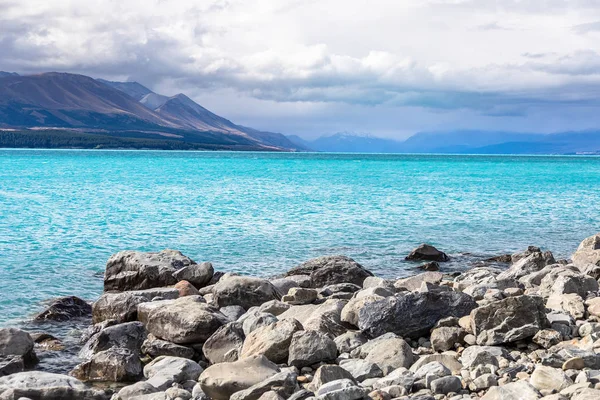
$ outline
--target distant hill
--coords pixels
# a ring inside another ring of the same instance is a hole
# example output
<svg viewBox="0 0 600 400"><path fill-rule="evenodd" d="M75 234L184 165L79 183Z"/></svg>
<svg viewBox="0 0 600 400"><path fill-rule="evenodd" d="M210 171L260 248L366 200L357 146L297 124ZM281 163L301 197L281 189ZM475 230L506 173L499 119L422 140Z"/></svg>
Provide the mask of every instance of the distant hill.
<svg viewBox="0 0 600 400"><path fill-rule="evenodd" d="M18 76L18 74L13 72L13 73L10 72L0 71L0 78L4 77L13 76Z"/></svg>
<svg viewBox="0 0 600 400"><path fill-rule="evenodd" d="M403 141L379 138L371 136L341 133L308 141L296 136L288 137L294 142L317 151L330 152L400 153L462 154L557 154L600 153L600 131L567 132L550 134L518 133L494 131L451 131L447 132L426 132L418 133Z"/></svg>
<svg viewBox="0 0 600 400"><path fill-rule="evenodd" d="M171 97L162 96L135 82L110 82L81 75L62 73L48 73L24 76L5 73L0 76L0 128L34 128L55 129L60 128L77 129L79 134L104 134L127 137L139 136L167 140L183 141L216 148L230 149L279 150L289 151L300 149L282 134L260 131L236 125L230 121L210 112L182 94Z"/></svg>

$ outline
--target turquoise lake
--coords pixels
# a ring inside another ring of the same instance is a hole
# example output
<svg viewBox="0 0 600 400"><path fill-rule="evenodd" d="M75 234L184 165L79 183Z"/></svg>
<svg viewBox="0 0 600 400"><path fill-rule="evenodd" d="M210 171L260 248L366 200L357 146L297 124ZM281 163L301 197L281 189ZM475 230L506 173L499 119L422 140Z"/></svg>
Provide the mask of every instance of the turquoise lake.
<svg viewBox="0 0 600 400"><path fill-rule="evenodd" d="M125 248L148 251L176 248L197 261L212 261L216 269L266 276L276 275L311 257L330 254L344 254L352 257L377 274L395 278L413 272L415 266L403 260L410 250L422 242L431 243L455 257L445 270L465 268L478 259L536 245L553 251L556 257L568 258L582 239L600 230L600 157L386 155L170 152L146 151L0 150L0 325L24 320L43 307L42 302L58 295L76 295L92 301L101 293L104 265L109 255Z"/></svg>

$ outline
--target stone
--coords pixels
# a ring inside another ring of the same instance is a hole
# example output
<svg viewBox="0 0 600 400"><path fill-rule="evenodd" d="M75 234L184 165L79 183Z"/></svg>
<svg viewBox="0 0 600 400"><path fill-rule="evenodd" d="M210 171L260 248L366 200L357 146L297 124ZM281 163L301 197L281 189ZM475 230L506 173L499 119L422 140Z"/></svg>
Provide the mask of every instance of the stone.
<svg viewBox="0 0 600 400"><path fill-rule="evenodd" d="M373 378L378 378L383 376L383 372L379 366L376 363L365 360L357 359L341 360L339 365L351 374L356 381L361 382L366 379Z"/></svg>
<svg viewBox="0 0 600 400"><path fill-rule="evenodd" d="M382 300L366 304L359 312L358 327L369 337L377 337L389 331L403 337L416 338L427 335L432 327L441 319L447 317L461 317L468 314L477 307L476 302L468 295L456 292L426 292L422 293L411 293L389 297Z"/></svg>
<svg viewBox="0 0 600 400"><path fill-rule="evenodd" d="M284 296L288 293L290 289L294 288L301 287L295 280L291 279L283 278L279 278L270 280L271 284L275 287L280 296ZM302 287L310 287L310 279L309 277L305 277L309 281L306 285Z"/></svg>
<svg viewBox="0 0 600 400"><path fill-rule="evenodd" d="M214 268L210 262L204 262L199 264L191 264L182 268L178 269L173 273L173 277L178 281L187 281L193 285L197 288L203 287L209 284L214 274Z"/></svg>
<svg viewBox="0 0 600 400"><path fill-rule="evenodd" d="M452 375L452 372L445 366L439 362L433 361L422 366L414 372L414 376L417 380L426 378L427 376L432 377L435 379L447 376Z"/></svg>
<svg viewBox="0 0 600 400"><path fill-rule="evenodd" d="M345 256L338 255L334 256L325 256L312 259L303 263L287 272L286 277L297 275L306 275L310 276L311 288L319 288L334 284L345 283L351 283L362 287L363 281L368 277L373 276L373 274L351 258Z"/></svg>
<svg viewBox="0 0 600 400"><path fill-rule="evenodd" d="M550 296L546 302L546 307L552 310L563 311L569 314L574 320L581 319L585 316L585 307L583 298L577 294L572 293L570 294L555 294Z"/></svg>
<svg viewBox="0 0 600 400"><path fill-rule="evenodd" d="M219 308L219 312L220 312L228 318L230 322L234 322L236 321L246 313L246 311L243 307L235 305L236 306L227 306Z"/></svg>
<svg viewBox="0 0 600 400"><path fill-rule="evenodd" d="M224 325L219 328L207 339L202 348L202 352L211 364L216 364L224 362L232 362L238 360L245 339L245 335L240 322L232 322Z"/></svg>
<svg viewBox="0 0 600 400"><path fill-rule="evenodd" d="M467 332L461 328L457 327L440 327L432 330L430 339L432 346L433 350L441 352L451 350L456 346L464 343L464 337L466 336Z"/></svg>
<svg viewBox="0 0 600 400"><path fill-rule="evenodd" d="M411 253L404 259L411 261L424 260L431 261L444 262L449 261L450 258L443 252L439 250L433 246L426 244L422 244L411 251Z"/></svg>
<svg viewBox="0 0 600 400"><path fill-rule="evenodd" d="M165 299L176 299L179 295L178 289L166 288L154 289L116 293L104 293L92 306L92 313L93 323L99 323L106 320L115 320L118 322L128 322L137 320L137 312L139 304L152 301L153 298L159 297Z"/></svg>
<svg viewBox="0 0 600 400"><path fill-rule="evenodd" d="M260 312L268 313L276 316L280 315L291 308L291 305L278 300L272 300L262 304L259 308Z"/></svg>
<svg viewBox="0 0 600 400"><path fill-rule="evenodd" d="M548 323L546 317L544 304L542 298L523 295L525 296L511 297L476 308L471 313L472 328L479 345L494 345L512 342L534 336L540 330L546 327Z"/></svg>
<svg viewBox="0 0 600 400"><path fill-rule="evenodd" d="M289 304L294 305L312 304L317 298L318 294L316 290L307 288L299 288L289 288L288 294L282 297L282 301Z"/></svg>
<svg viewBox="0 0 600 400"><path fill-rule="evenodd" d="M135 400L136 397L155 393L159 390L145 381L141 381L121 388L117 394L117 400Z"/></svg>
<svg viewBox="0 0 600 400"><path fill-rule="evenodd" d="M433 380L430 385L432 392L436 394L442 394L455 393L459 392L462 388L462 384L460 378L456 376L446 376Z"/></svg>
<svg viewBox="0 0 600 400"><path fill-rule="evenodd" d="M518 279L526 275L537 272L541 270L548 265L555 264L554 258L550 252L543 253L540 251L536 251L523 258L513 263L510 268L497 276L497 279Z"/></svg>
<svg viewBox="0 0 600 400"><path fill-rule="evenodd" d="M458 361L456 356L448 354L431 354L422 356L410 367L410 371L414 373L420 369L423 366L433 362L438 362L443 365L447 368L454 374L458 374L464 366Z"/></svg>
<svg viewBox="0 0 600 400"><path fill-rule="evenodd" d="M288 365L300 368L309 366L321 362L326 362L335 360L337 356L337 348L335 343L329 336L324 333L316 331L298 331L293 334L289 349Z"/></svg>
<svg viewBox="0 0 600 400"><path fill-rule="evenodd" d="M421 287L423 283L439 284L443 278L443 274L439 272L426 272L417 275L395 281L393 285L395 289L401 290L412 291L418 291Z"/></svg>
<svg viewBox="0 0 600 400"><path fill-rule="evenodd" d="M242 276L231 276L225 279L222 279L213 287L214 301L219 307L234 305L239 305L247 310L251 307L255 306L259 306L268 301L273 300L278 300L280 296L276 289L269 281L258 278Z"/></svg>
<svg viewBox="0 0 600 400"><path fill-rule="evenodd" d="M10 400L24 399L47 400L79 400L83 399L90 400L106 400L109 395L103 391L92 389L73 377L41 371L29 371L17 373L0 378L0 398Z"/></svg>
<svg viewBox="0 0 600 400"><path fill-rule="evenodd" d="M91 359L96 353L113 348L120 348L127 349L139 354L140 348L146 337L146 332L142 323L138 322L129 322L121 324L113 325L101 330L86 341L79 352L79 358L86 360Z"/></svg>
<svg viewBox="0 0 600 400"><path fill-rule="evenodd" d="M316 394L316 400L357 400L362 399L366 396L367 392L366 390L356 385L352 380L346 379L340 379L342 380L333 381L325 384L320 387Z"/></svg>
<svg viewBox="0 0 600 400"><path fill-rule="evenodd" d="M301 324L296 319L284 319L273 324L258 328L249 334L246 338L241 349L240 358L258 355L263 355L271 361L275 363L284 363L288 360L290 347L292 339L295 333L303 329Z"/></svg>
<svg viewBox="0 0 600 400"><path fill-rule="evenodd" d="M62 297L54 300L48 308L34 317L34 321L66 321L77 318L87 317L91 316L92 306L85 301L75 296L68 296L66 297Z"/></svg>
<svg viewBox="0 0 600 400"><path fill-rule="evenodd" d="M153 358L156 358L160 356L168 356L192 359L195 353L194 349L159 339L150 334L141 346L141 352Z"/></svg>
<svg viewBox="0 0 600 400"><path fill-rule="evenodd" d="M178 280L172 275L179 269L195 264L195 262L178 251L174 250L162 250L164 251L146 253L135 251L123 251L111 256L107 262L104 279L104 291L124 291L137 290L174 285Z"/></svg>
<svg viewBox="0 0 600 400"><path fill-rule="evenodd" d="M179 297L182 297L196 295L200 295L199 291L189 282L184 280L178 282L173 287L179 291Z"/></svg>
<svg viewBox="0 0 600 400"><path fill-rule="evenodd" d="M377 295L368 295L364 296L356 296L349 300L342 310L340 315L341 321L345 322L354 326L358 326L359 316L359 312L366 304L378 301L385 299L385 297Z"/></svg>
<svg viewBox="0 0 600 400"><path fill-rule="evenodd" d="M167 356L162 356L155 359L144 367L143 372L144 376L148 379L148 383L160 390L165 390L170 387L175 383L182 383L188 381L196 381L203 371L202 367L197 363L191 360L183 358Z"/></svg>
<svg viewBox="0 0 600 400"><path fill-rule="evenodd" d="M373 385L373 389L381 389L385 390L386 387L395 386L399 386L403 387L406 392L410 392L414 383L416 378L415 378L414 374L405 368L398 368L390 373L384 377L377 380Z"/></svg>
<svg viewBox="0 0 600 400"><path fill-rule="evenodd" d="M537 332L532 339L533 342L537 344L546 349L547 349L561 342L562 336L558 331L551 329L544 329Z"/></svg>
<svg viewBox="0 0 600 400"><path fill-rule="evenodd" d="M536 400L541 397L537 391L532 385L525 381L518 381L505 384L505 385L493 387L480 399L482 400Z"/></svg>
<svg viewBox="0 0 600 400"><path fill-rule="evenodd" d="M530 378L530 384L542 393L547 392L558 392L573 384L572 380L566 376L563 370L541 365L537 365Z"/></svg>
<svg viewBox="0 0 600 400"><path fill-rule="evenodd" d="M385 376L394 370L401 367L408 368L414 363L414 357L411 348L405 340L398 338L394 338L383 341L372 349L365 358L366 361L376 364L382 371Z"/></svg>
<svg viewBox="0 0 600 400"><path fill-rule="evenodd" d="M287 399L295 391L297 374L289 371L282 371L246 389L234 393L230 398L230 400L258 400L263 395L271 391L273 391L280 396Z"/></svg>
<svg viewBox="0 0 600 400"><path fill-rule="evenodd" d="M226 362L212 365L202 372L199 378L199 382L203 392L213 400L227 400L236 392L247 389L275 375L280 372L279 368L265 357L261 355L245 358L235 362Z"/></svg>
<svg viewBox="0 0 600 400"><path fill-rule="evenodd" d="M489 346L468 346L462 353L460 358L462 365L466 368L473 368L478 365L499 365L498 360L502 358L508 358L509 356L508 352L503 347Z"/></svg>
<svg viewBox="0 0 600 400"><path fill-rule="evenodd" d="M469 389L474 392L477 392L488 389L494 386L498 386L498 382L496 376L490 372L485 374L481 375L471 381L469 385Z"/></svg>
<svg viewBox="0 0 600 400"><path fill-rule="evenodd" d="M329 299L321 304L313 304L309 305L293 306L288 310L280 315L278 319L293 318L301 323L305 330L314 330L326 333L334 337L341 335L347 331L347 327L342 325L341 316L341 312L347 302L345 300L333 299Z"/></svg>
<svg viewBox="0 0 600 400"><path fill-rule="evenodd" d="M311 383L311 387L313 391L317 391L322 385L330 382L342 379L348 379L355 382L354 376L348 371L340 366L336 365L321 365L316 371L314 375L313 379Z"/></svg>
<svg viewBox="0 0 600 400"><path fill-rule="evenodd" d="M350 353L355 349L361 346L367 342L367 338L360 332L356 331L349 331L335 338L334 341L340 354L345 353Z"/></svg>
<svg viewBox="0 0 600 400"><path fill-rule="evenodd" d="M111 348L94 353L91 358L76 366L71 373L71 375L83 381L116 382L132 382L138 380L142 373L142 365L139 357L139 353L126 348L112 347Z"/></svg>
<svg viewBox="0 0 600 400"><path fill-rule="evenodd" d="M571 397L571 400L596 400L600 398L600 390L589 388L582 390Z"/></svg>
<svg viewBox="0 0 600 400"><path fill-rule="evenodd" d="M598 266L600 266L600 234L596 234L583 240L571 258L572 258L574 265L581 268L591 264Z"/></svg>
<svg viewBox="0 0 600 400"><path fill-rule="evenodd" d="M550 289L550 295L556 295L571 294L573 293L585 298L590 292L597 292L599 288L597 280L589 276L583 275L571 275L563 274L565 275L558 276Z"/></svg>
<svg viewBox="0 0 600 400"><path fill-rule="evenodd" d="M277 317L271 314L260 312L256 309L254 312L250 311L239 319L239 322L242 322L242 326L245 334L247 336L256 329L276 323L279 319Z"/></svg>
<svg viewBox="0 0 600 400"><path fill-rule="evenodd" d="M417 268L426 271L438 271L440 270L440 266L438 262L434 261L426 263L425 263L418 266Z"/></svg>
<svg viewBox="0 0 600 400"><path fill-rule="evenodd" d="M562 366L562 369L566 371L567 370L581 370L585 368L586 367L584 358L579 357L572 357L564 362Z"/></svg>
<svg viewBox="0 0 600 400"><path fill-rule="evenodd" d="M26 368L31 367L37 363L38 359L34 350L34 342L30 334L22 330L15 328L0 328L0 359L4 357L4 362L9 364L4 364L5 373L9 371L15 371L16 366L21 365ZM23 368L16 368L20 371Z"/></svg>
<svg viewBox="0 0 600 400"><path fill-rule="evenodd" d="M204 303L201 296L186 296L152 310L147 316L146 329L156 337L165 340L178 344L201 343L205 341L222 325L228 322L227 318L216 309Z"/></svg>

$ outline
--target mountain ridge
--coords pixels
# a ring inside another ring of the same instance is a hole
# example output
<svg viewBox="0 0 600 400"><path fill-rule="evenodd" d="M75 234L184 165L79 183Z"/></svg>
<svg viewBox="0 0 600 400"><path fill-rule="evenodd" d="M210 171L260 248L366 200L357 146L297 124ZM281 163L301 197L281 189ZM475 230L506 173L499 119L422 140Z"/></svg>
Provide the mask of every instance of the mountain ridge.
<svg viewBox="0 0 600 400"><path fill-rule="evenodd" d="M241 127L207 110L183 94L168 97L157 94L137 82L112 82L96 79L83 75L55 72L21 76L7 73L0 78L0 128L76 128L91 134L98 130L106 130L114 134L130 135L135 132L176 140L188 141L215 146L222 145L228 149L236 146L246 149L286 151L298 151L298 147L281 134L261 131ZM152 109L152 104L158 104L158 108ZM145 99L153 101L140 102Z"/></svg>

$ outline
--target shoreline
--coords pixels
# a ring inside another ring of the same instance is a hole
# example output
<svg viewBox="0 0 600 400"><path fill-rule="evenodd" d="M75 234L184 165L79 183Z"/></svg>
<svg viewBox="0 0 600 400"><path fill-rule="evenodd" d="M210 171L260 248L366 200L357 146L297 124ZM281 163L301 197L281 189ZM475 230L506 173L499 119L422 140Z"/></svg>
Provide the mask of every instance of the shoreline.
<svg viewBox="0 0 600 400"><path fill-rule="evenodd" d="M211 263L197 263L176 250L151 253L125 251L112 255L106 265L103 294L91 305L73 297L59 298L25 327L30 333L36 327L89 327L67 338L25 333L18 329L0 329L0 396L28 393L35 398L50 399L58 385L68 392L65 398L89 398L121 400L180 399L251 400L278 398L300 400L315 396L318 400L463 399L493 399L534 399L571 390L566 398L579 400L578 395L600 395L600 249L600 234L585 240L570 260L556 260L551 252L532 247L520 253L500 255L461 272L444 270L451 257L432 246L421 245L405 258L421 268L405 279L381 279L350 258L343 256L323 256L300 264L279 277L261 278L215 271ZM78 361L69 376L38 371L54 365L61 368ZM18 354L1 344L20 342ZM33 381L35 388L23 388L24 380Z"/></svg>

